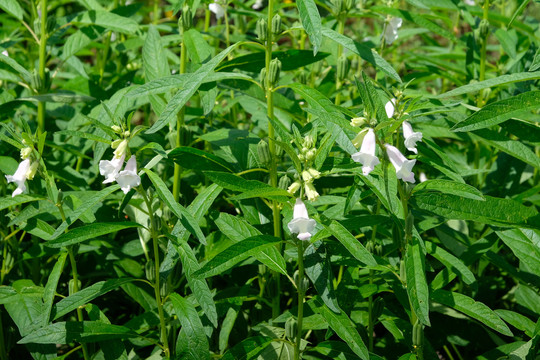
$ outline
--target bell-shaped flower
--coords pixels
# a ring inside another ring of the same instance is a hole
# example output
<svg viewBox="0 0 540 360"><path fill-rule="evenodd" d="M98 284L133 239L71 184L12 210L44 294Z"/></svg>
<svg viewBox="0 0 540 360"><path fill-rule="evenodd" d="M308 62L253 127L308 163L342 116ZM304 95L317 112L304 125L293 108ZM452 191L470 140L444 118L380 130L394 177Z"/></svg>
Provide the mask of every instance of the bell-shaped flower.
<svg viewBox="0 0 540 360"><path fill-rule="evenodd" d="M218 19L222 18L225 14L225 10L223 6L219 3L220 2L216 0L208 6L209 10L215 14L217 19Z"/></svg>
<svg viewBox="0 0 540 360"><path fill-rule="evenodd" d="M295 181L288 187L287 191L292 195L298 191L301 187L301 183L299 181Z"/></svg>
<svg viewBox="0 0 540 360"><path fill-rule="evenodd" d="M13 197L23 193L26 189L25 182L29 173L31 169L31 164L30 159L25 159L19 163L18 167L16 171L13 175L5 175L8 183L14 182L18 187L13 191L12 196Z"/></svg>
<svg viewBox="0 0 540 360"><path fill-rule="evenodd" d="M389 158L396 171L397 178L407 182L415 183L414 172L413 174L412 169L416 162L416 159L412 160L408 160L397 148L391 145L387 144L385 146Z"/></svg>
<svg viewBox="0 0 540 360"><path fill-rule="evenodd" d="M297 198L294 206L293 215L293 219L288 223L288 227L291 233L299 234L296 236L300 240L309 240L316 226L316 220L310 219L305 205L301 199Z"/></svg>
<svg viewBox="0 0 540 360"><path fill-rule="evenodd" d="M395 110L395 103L396 99L394 98L390 100L385 104L385 109L387 116L389 119L393 117Z"/></svg>
<svg viewBox="0 0 540 360"><path fill-rule="evenodd" d="M380 162L377 156L375 156L376 144L376 140L374 131L370 128L367 132L363 139L360 151L356 153L351 155L353 161L357 162L362 164L362 171L364 175L368 175L374 168Z"/></svg>
<svg viewBox="0 0 540 360"><path fill-rule="evenodd" d="M304 184L304 188L306 196L307 196L308 200L312 201L316 200L319 196L319 194L316 190L312 182L308 182Z"/></svg>
<svg viewBox="0 0 540 360"><path fill-rule="evenodd" d="M264 4L264 0L256 0L254 4L252 5L252 9L257 10L259 10L263 8Z"/></svg>
<svg viewBox="0 0 540 360"><path fill-rule="evenodd" d="M422 133L420 132L414 132L411 125L406 121L402 122L403 129L404 143L406 148L410 151L414 152L416 155L418 152L416 148L416 144L417 142L422 140Z"/></svg>
<svg viewBox="0 0 540 360"><path fill-rule="evenodd" d="M398 17L394 17L387 21L387 24L384 35L386 43L390 46L398 37L398 29L401 27L402 23L402 19Z"/></svg>
<svg viewBox="0 0 540 360"><path fill-rule="evenodd" d="M132 189L130 188L140 185L141 180L137 173L137 167L136 158L133 154L126 164L124 170L119 173L116 177L116 181L121 187L122 191L126 194Z"/></svg>
<svg viewBox="0 0 540 360"><path fill-rule="evenodd" d="M99 168L100 174L106 178L102 183L110 183L115 181L123 165L124 161L125 155L120 158L113 157L113 159L109 161L110 160L101 160L99 164Z"/></svg>

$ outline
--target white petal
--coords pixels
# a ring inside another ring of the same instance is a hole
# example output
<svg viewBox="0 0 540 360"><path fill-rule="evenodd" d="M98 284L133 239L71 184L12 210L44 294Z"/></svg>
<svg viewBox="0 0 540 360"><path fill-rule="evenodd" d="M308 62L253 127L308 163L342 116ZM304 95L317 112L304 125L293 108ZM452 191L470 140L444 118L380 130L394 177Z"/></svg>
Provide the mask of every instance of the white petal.
<svg viewBox="0 0 540 360"><path fill-rule="evenodd" d="M363 166L362 168L363 174L367 176L372 170L373 172L374 167L380 163L379 159L375 156L370 154L366 154L361 152L356 153L350 156L354 161L362 164Z"/></svg>
<svg viewBox="0 0 540 360"><path fill-rule="evenodd" d="M396 31L402 26L402 19L398 17L395 17L391 19L390 22L389 21L391 27Z"/></svg>
<svg viewBox="0 0 540 360"><path fill-rule="evenodd" d="M306 241L311 240L309 239L313 236L308 232L303 232L305 233L299 233L297 237L299 240Z"/></svg>
<svg viewBox="0 0 540 360"><path fill-rule="evenodd" d="M13 182L19 183L20 182L24 182L26 179L26 175L28 172L30 168L30 159L25 159L19 163L18 167L16 171L13 175L6 175L6 180L7 178L8 183Z"/></svg>
<svg viewBox="0 0 540 360"><path fill-rule="evenodd" d="M18 187L13 191L12 196L13 197L18 196L16 195L22 194L26 189L26 187L23 181L22 183L18 183Z"/></svg>
<svg viewBox="0 0 540 360"><path fill-rule="evenodd" d="M374 131L370 128L363 139L360 151L362 153L373 155L375 155L376 145L376 140Z"/></svg>
<svg viewBox="0 0 540 360"><path fill-rule="evenodd" d="M392 118L395 110L395 99L393 98L385 104L385 109L387 116L389 119Z"/></svg>
<svg viewBox="0 0 540 360"><path fill-rule="evenodd" d="M132 155L126 164L125 168L124 169L125 171L129 171L135 173L136 175L137 171L137 167L136 158L134 155Z"/></svg>
<svg viewBox="0 0 540 360"><path fill-rule="evenodd" d="M210 4L209 5L209 10L215 14L217 19L219 19L223 17L225 13L224 8L219 4L215 2Z"/></svg>
<svg viewBox="0 0 540 360"><path fill-rule="evenodd" d="M407 159L405 157L397 148L391 145L387 144L385 145L387 152L388 156L393 166L395 167L396 171L399 171Z"/></svg>
<svg viewBox="0 0 540 360"><path fill-rule="evenodd" d="M100 160L99 166L100 174L106 178L103 183L109 183L114 181L122 167L124 160L124 155L120 159L113 157L113 159L109 161L110 160Z"/></svg>
<svg viewBox="0 0 540 360"><path fill-rule="evenodd" d="M424 182L428 180L427 176L426 175L424 172L421 172L419 175L419 180L420 182Z"/></svg>
<svg viewBox="0 0 540 360"><path fill-rule="evenodd" d="M121 186L122 191L126 194L132 189L130 188L140 185L141 181L140 177L135 173L128 171L125 170L120 172L116 178L117 183Z"/></svg>
<svg viewBox="0 0 540 360"><path fill-rule="evenodd" d="M301 218L308 219L309 217L306 206L300 198L297 198L294 206L293 215L293 219L297 219Z"/></svg>

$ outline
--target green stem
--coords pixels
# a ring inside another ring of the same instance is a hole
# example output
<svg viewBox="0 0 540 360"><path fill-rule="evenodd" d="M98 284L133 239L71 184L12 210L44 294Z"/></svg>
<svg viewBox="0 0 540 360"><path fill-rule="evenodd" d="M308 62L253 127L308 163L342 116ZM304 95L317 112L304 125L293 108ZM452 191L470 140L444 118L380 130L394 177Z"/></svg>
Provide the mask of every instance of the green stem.
<svg viewBox="0 0 540 360"><path fill-rule="evenodd" d="M45 86L46 51L47 37L48 37L47 30L47 0L41 0L40 38L39 47L39 62L38 75L41 81L42 87ZM37 120L38 124L38 135L42 134L45 130L45 123L46 103L40 101L38 104L38 116ZM41 92L41 88L37 90Z"/></svg>
<svg viewBox="0 0 540 360"><path fill-rule="evenodd" d="M159 249L158 238L155 225L156 225L151 203L144 189L138 188L139 192L144 199L148 212L150 220L150 230L153 243L155 274L154 291L158 309L158 313L160 320L160 329L161 339L166 359L170 356L165 319L164 315L162 299L160 293L160 276L159 272L160 266Z"/></svg>
<svg viewBox="0 0 540 360"><path fill-rule="evenodd" d="M303 286L304 272L303 256L304 252L304 248L303 241L297 239L298 259L298 281L297 285L298 295L298 306L297 331L294 352L294 360L298 360L301 358L300 353L300 348L302 337L303 318L304 292L305 290Z"/></svg>
<svg viewBox="0 0 540 360"><path fill-rule="evenodd" d="M338 71L336 66L336 91L337 93L335 99L335 103L336 105L340 105L341 101L341 95L340 90L342 86L342 83L339 77ZM338 30L339 34L343 35L345 22L344 16L340 15L339 14L337 18L338 22ZM343 53L343 49L342 45L339 44L338 46L336 59L338 64Z"/></svg>
<svg viewBox="0 0 540 360"><path fill-rule="evenodd" d="M374 339L373 335L374 327L374 323L375 319L373 317L373 295L370 295L368 299L368 337L369 341L368 346L368 350L372 353L374 346ZM376 237L377 229L377 225L374 225L372 232L371 240L374 244ZM373 284L373 278L374 272L373 270L369 270L369 285ZM381 207L381 203L378 199L376 209L374 215L378 215Z"/></svg>
<svg viewBox="0 0 540 360"><path fill-rule="evenodd" d="M209 27L210 25L211 13L209 9L206 9L205 12L204 30L205 33L208 33Z"/></svg>
<svg viewBox="0 0 540 360"><path fill-rule="evenodd" d="M175 163L174 170L173 193L174 198L177 203L179 200L180 189L181 181L181 172L182 170L179 164ZM185 107L182 107L178 114L177 118L176 135L176 147L182 146L181 137L182 128L184 124L185 112ZM179 73L184 74L186 70L187 56L187 52L184 40L183 33L182 31L181 51L180 62L180 66Z"/></svg>
<svg viewBox="0 0 540 360"><path fill-rule="evenodd" d="M487 35L481 39L482 43L481 48L480 68L479 81L485 80L486 59L487 51L487 39L488 35ZM489 0L485 0L483 7L483 20L488 21L489 8L490 4ZM477 102L477 106L480 107L483 105L484 101L483 97L483 93L484 92L480 91Z"/></svg>

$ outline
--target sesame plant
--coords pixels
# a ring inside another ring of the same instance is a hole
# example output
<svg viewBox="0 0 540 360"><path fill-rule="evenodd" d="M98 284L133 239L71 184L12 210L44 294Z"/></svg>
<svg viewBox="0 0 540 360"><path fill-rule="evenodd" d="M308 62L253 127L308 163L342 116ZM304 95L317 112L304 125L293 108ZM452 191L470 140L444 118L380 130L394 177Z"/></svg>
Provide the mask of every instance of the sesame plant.
<svg viewBox="0 0 540 360"><path fill-rule="evenodd" d="M537 0L148 0L0 0L0 359L124 359L323 360L327 359L452 360L540 359L540 5Z"/></svg>

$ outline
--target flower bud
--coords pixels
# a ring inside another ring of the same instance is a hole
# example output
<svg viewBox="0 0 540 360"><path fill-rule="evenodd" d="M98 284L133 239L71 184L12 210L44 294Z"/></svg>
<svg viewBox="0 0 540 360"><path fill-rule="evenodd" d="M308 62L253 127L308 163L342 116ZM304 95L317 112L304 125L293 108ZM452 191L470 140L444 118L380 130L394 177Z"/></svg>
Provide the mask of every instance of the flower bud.
<svg viewBox="0 0 540 360"><path fill-rule="evenodd" d="M366 243L366 247L365 245L367 251L373 254L375 250L375 245L374 241L370 240Z"/></svg>
<svg viewBox="0 0 540 360"><path fill-rule="evenodd" d="M286 175L283 175L279 180L278 186L280 189L287 190L291 184L291 182L290 178Z"/></svg>
<svg viewBox="0 0 540 360"><path fill-rule="evenodd" d="M285 334L287 338L291 341L293 341L296 337L298 327L298 323L296 319L292 316L286 321L285 326Z"/></svg>
<svg viewBox="0 0 540 360"><path fill-rule="evenodd" d="M297 78L298 78L298 82L302 84L306 85L308 81L308 72L304 70L303 70L299 72Z"/></svg>
<svg viewBox="0 0 540 360"><path fill-rule="evenodd" d="M260 162L265 165L267 165L271 163L271 156L269 148L269 144L266 141L262 140L258 143L257 148L257 150Z"/></svg>
<svg viewBox="0 0 540 360"><path fill-rule="evenodd" d="M182 11L181 22L182 28L184 32L190 29L193 25L193 17L191 9L189 6L184 6L184 7Z"/></svg>
<svg viewBox="0 0 540 360"><path fill-rule="evenodd" d="M381 245L380 243L375 245L374 254L378 256L382 256L383 254L383 248L382 243Z"/></svg>
<svg viewBox="0 0 540 360"><path fill-rule="evenodd" d="M287 190L290 194L294 194L300 189L301 185L302 184L298 181L296 181L290 185Z"/></svg>
<svg viewBox="0 0 540 360"><path fill-rule="evenodd" d="M305 156L306 160L311 161L315 159L317 154L316 149L310 149L306 154Z"/></svg>
<svg viewBox="0 0 540 360"><path fill-rule="evenodd" d="M279 14L276 14L272 19L271 30L274 35L277 35L281 33L282 20Z"/></svg>
<svg viewBox="0 0 540 360"><path fill-rule="evenodd" d="M307 170L310 175L315 179L321 178L320 177L321 175L319 171L313 168L310 168Z"/></svg>
<svg viewBox="0 0 540 360"><path fill-rule="evenodd" d="M122 131L121 127L117 125L113 125L112 127L111 125L111 129L118 134L120 134Z"/></svg>
<svg viewBox="0 0 540 360"><path fill-rule="evenodd" d="M118 144L116 149L114 152L114 157L119 159L120 158L126 154L128 145L128 141L125 139ZM112 145L115 143L114 141Z"/></svg>
<svg viewBox="0 0 540 360"><path fill-rule="evenodd" d="M361 127L366 124L367 120L365 117L356 117L352 119L351 118L350 124L351 126L356 127Z"/></svg>
<svg viewBox="0 0 540 360"><path fill-rule="evenodd" d="M29 169L26 174L26 178L31 181L34 177L37 171L39 164L39 163L35 161L33 162L32 162Z"/></svg>
<svg viewBox="0 0 540 360"><path fill-rule="evenodd" d="M32 148L30 147L24 147L20 152L21 159L25 160L26 159L32 154Z"/></svg>
<svg viewBox="0 0 540 360"><path fill-rule="evenodd" d="M60 188L57 195L57 199L56 204L58 205L62 205L63 201L64 195L63 191Z"/></svg>
<svg viewBox="0 0 540 360"><path fill-rule="evenodd" d="M308 149L313 148L315 144L315 140L314 140L313 136L309 135L306 135L303 140L303 146Z"/></svg>
<svg viewBox="0 0 540 360"><path fill-rule="evenodd" d="M308 199L308 200L312 201L316 200L319 196L319 194L314 187L312 182L307 182L304 187L305 193Z"/></svg>
<svg viewBox="0 0 540 360"><path fill-rule="evenodd" d="M349 62L346 56L343 55L339 57L337 65L337 76L338 80L342 81L345 80L349 71Z"/></svg>
<svg viewBox="0 0 540 360"><path fill-rule="evenodd" d="M353 9L355 5L355 1L353 0L344 0L342 9L347 12L352 9Z"/></svg>
<svg viewBox="0 0 540 360"><path fill-rule="evenodd" d="M263 18L262 18L258 20L256 24L256 32L258 39L262 42L266 41L267 39L267 26L268 28L267 21Z"/></svg>
<svg viewBox="0 0 540 360"><path fill-rule="evenodd" d="M282 65L280 60L276 58L272 60L271 60L270 64L269 73L269 78L270 86L275 86L278 82L280 77L280 73Z"/></svg>

